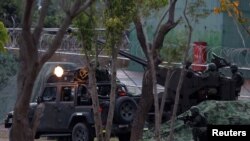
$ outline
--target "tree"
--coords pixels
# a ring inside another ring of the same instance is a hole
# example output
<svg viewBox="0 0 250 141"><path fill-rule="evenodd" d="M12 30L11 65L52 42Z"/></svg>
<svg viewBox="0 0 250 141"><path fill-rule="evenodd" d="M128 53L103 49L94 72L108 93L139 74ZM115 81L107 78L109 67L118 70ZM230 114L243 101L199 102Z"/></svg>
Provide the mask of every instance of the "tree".
<svg viewBox="0 0 250 141"><path fill-rule="evenodd" d="M125 29L127 29L129 25L132 21L135 5L134 0L128 0L124 1L118 0L108 0L106 1L105 20L105 25L107 32L107 41L106 45L112 49L112 65L111 74L112 72L111 79L111 89L110 100L109 109L106 128L105 141L109 141L111 133L114 114L115 105L116 91L116 80L117 60L118 50L119 50L122 40L123 33Z"/></svg>
<svg viewBox="0 0 250 141"><path fill-rule="evenodd" d="M143 29L143 26L141 20L140 9L137 13L134 19L135 28L137 33L137 38L144 53L148 61L148 65L145 71L143 79L142 94L134 122L132 131L131 140L135 141L141 139L142 135L142 131L146 116L149 109L152 105L153 101L152 100L154 96L154 102L156 117L160 120L155 121L155 127L157 131L155 131L155 136L158 141L160 137L159 133L160 131L160 125L156 125L161 123L162 114L164 109L165 99L167 96L167 91L168 83L171 72L171 66L168 66L168 70L165 83L165 91L162 97L160 107L156 107L158 106L157 101L158 103L155 87L156 83L154 79L155 73L153 67L155 67L156 72L159 64L162 62L160 51L163 47L164 40L166 40L166 35L174 28L175 28L180 21L182 17L180 17L175 21L175 7L177 0L170 0L169 2L165 0L160 1L146 1L140 4L136 7L143 7L148 12L153 9L157 9L164 6L168 4L168 7L163 15L159 21L153 37L152 41L148 41L147 36ZM204 0L199 0L190 2L187 8L187 13L196 23L199 18L205 17L209 14L205 11L201 10L197 10L197 7L202 7L206 5ZM183 48L180 48L181 52L180 54L185 54ZM182 83L179 83L179 87L181 88ZM169 51L173 52L172 51L176 53L176 50ZM182 79L183 74L179 79ZM158 116L158 111L160 111Z"/></svg>
<svg viewBox="0 0 250 141"><path fill-rule="evenodd" d="M82 43L83 51L85 54L86 66L88 69L88 93L90 93L92 101L93 112L94 114L95 127L96 137L98 141L103 141L103 129L101 117L101 113L99 111L100 104L99 103L96 81L96 76L95 71L96 73L98 59L95 57L94 63L90 60L92 55L93 51L97 51L97 47L95 39L96 34L97 35L95 30L96 24L94 12L94 8L95 7L91 6L91 9L88 11L79 15L76 19L75 25L77 26L79 30L78 29L77 35L80 42ZM96 56L97 56L98 56L98 52L95 52Z"/></svg>
<svg viewBox="0 0 250 141"><path fill-rule="evenodd" d="M152 73L152 66L158 66L161 61L160 57L159 56L159 51L162 47L165 36L170 31L179 23L179 20L175 21L175 7L177 0L170 0L168 12L168 19L163 24L159 23L159 28L157 28L156 33L152 42L150 44L149 42L146 38L141 21L141 17L139 13L136 14L133 21L135 25L138 40L143 51L148 60L150 60L149 56L153 56L151 60L151 63L153 59L153 65L148 64L147 68L145 71L143 78L142 95L138 106L136 115L132 125L131 138L132 141L137 141L141 139L142 138L143 128L145 120L147 113L151 106L153 102L152 99L154 98L152 94L153 94L152 87L153 89L153 82L151 81L153 76ZM153 5L159 7L159 5L166 5L166 1L158 1L158 3L154 1L148 1L148 3L146 4ZM148 53L147 48L150 48L151 54L151 55ZM166 18L166 14L165 16L162 18ZM158 123L159 125L159 120Z"/></svg>
<svg viewBox="0 0 250 141"><path fill-rule="evenodd" d="M180 77L177 88L176 93L175 99L174 106L171 119L170 130L169 141L172 141L173 139L174 125L176 118L177 111L178 107L179 101L181 90L183 83L185 75L185 69L187 68L183 67L182 66ZM192 35L192 30L193 30L189 20L187 17L186 11L187 7L188 0L186 0L185 3L185 7L183 13L186 24L187 22L188 30L188 39L184 54L183 62L186 62L188 57L188 52L190 48L191 39Z"/></svg>
<svg viewBox="0 0 250 141"><path fill-rule="evenodd" d="M22 29L20 41L19 62L19 71L17 77L17 87L18 89L17 94L17 98L14 109L14 115L12 128L10 134L10 141L32 141L34 138L37 126L39 125L39 119L42 113L43 105L39 105L36 113L34 118L30 124L28 118L28 114L29 104L35 80L44 63L50 58L59 47L63 37L67 29L71 23L74 18L81 12L87 9L95 0L87 0L83 1L81 0L77 0L73 2L69 1L62 1L61 5L66 14L60 28L52 42L49 48L44 55L40 56L38 54L38 47L39 40L41 36L42 31L44 22L49 5L48 0L43 0L42 6L38 20L38 21L33 32L31 30L32 14L35 0L26 0L25 5L22 22Z"/></svg>

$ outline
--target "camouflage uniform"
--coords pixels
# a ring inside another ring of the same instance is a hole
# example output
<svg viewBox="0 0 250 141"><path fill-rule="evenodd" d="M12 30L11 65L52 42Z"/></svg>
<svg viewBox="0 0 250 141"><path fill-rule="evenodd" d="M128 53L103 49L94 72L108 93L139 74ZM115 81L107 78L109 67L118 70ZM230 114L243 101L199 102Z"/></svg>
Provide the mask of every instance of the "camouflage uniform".
<svg viewBox="0 0 250 141"><path fill-rule="evenodd" d="M191 110L191 114L190 121L186 123L191 126L189 127L192 127L192 132L194 141L207 141L207 126L206 128L207 124L207 119L201 114L200 113L198 107L194 106L192 108L191 106L190 112Z"/></svg>
<svg viewBox="0 0 250 141"><path fill-rule="evenodd" d="M230 66L232 74L232 78L235 82L236 84L235 93L238 97L240 92L241 91L241 87L244 83L244 79L241 73L237 71L239 70L238 69L237 65L234 64Z"/></svg>

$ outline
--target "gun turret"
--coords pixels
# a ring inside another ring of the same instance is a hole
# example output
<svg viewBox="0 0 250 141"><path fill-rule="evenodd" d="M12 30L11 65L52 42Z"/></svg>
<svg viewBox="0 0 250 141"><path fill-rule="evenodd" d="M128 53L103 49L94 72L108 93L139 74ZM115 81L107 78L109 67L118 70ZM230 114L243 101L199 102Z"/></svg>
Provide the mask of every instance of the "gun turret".
<svg viewBox="0 0 250 141"><path fill-rule="evenodd" d="M223 58L219 56L214 53L212 53L213 58L212 58L211 62L215 64L217 68L218 69L223 67L230 66L230 63L228 62Z"/></svg>

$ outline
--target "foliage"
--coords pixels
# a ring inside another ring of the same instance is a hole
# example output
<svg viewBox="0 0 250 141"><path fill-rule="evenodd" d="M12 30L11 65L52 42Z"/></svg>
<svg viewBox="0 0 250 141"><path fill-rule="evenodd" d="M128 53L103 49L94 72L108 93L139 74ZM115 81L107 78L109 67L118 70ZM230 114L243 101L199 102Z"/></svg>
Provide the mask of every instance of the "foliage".
<svg viewBox="0 0 250 141"><path fill-rule="evenodd" d="M240 3L240 1L238 0L218 0L220 4L219 7L215 7L214 10L214 14L227 13L230 18L231 16L236 25L239 33L242 39L243 39L242 35L239 30L237 23L238 22L241 26L243 30L245 30L250 36L250 28L249 17L244 16L241 9L240 8L240 4L244 3L245 2ZM244 39L243 41L243 45L245 46Z"/></svg>
<svg viewBox="0 0 250 141"><path fill-rule="evenodd" d="M49 1L49 7L47 13L47 15L44 22L44 27L47 28L51 28L60 27L61 24L63 20L63 17L65 17L65 14L60 7L59 2L58 0L52 0L54 1ZM38 2L38 3L34 8L33 24L35 25L37 20L39 16L40 8L39 8L41 4L41 3Z"/></svg>
<svg viewBox="0 0 250 141"><path fill-rule="evenodd" d="M48 10L47 15L44 22L44 27L50 28L51 27L60 27L62 21L64 16L64 12L63 12L58 4L58 0L54 0L49 2L51 3L49 6Z"/></svg>
<svg viewBox="0 0 250 141"><path fill-rule="evenodd" d="M17 62L14 56L8 54L4 54L0 53L0 89L4 87L7 83L10 77L16 74L17 70Z"/></svg>
<svg viewBox="0 0 250 141"><path fill-rule="evenodd" d="M148 15L149 15L152 10L158 10L163 7L167 5L168 4L168 0L138 0L136 4L137 6L137 10L141 11L143 15L147 16Z"/></svg>
<svg viewBox="0 0 250 141"><path fill-rule="evenodd" d="M240 2L239 0L219 0L220 5L219 7L215 7L214 9L214 13L217 14L224 12L226 12L229 16L234 17L238 20L238 22L242 23L246 23L247 22L247 18L243 17L243 15L239 8Z"/></svg>
<svg viewBox="0 0 250 141"><path fill-rule="evenodd" d="M20 1L16 0L0 0L0 20L4 22L3 23L7 26L5 27L12 27L14 26L13 23L13 18L14 20L16 25L15 26L18 26L19 25L21 20L20 19Z"/></svg>
<svg viewBox="0 0 250 141"><path fill-rule="evenodd" d="M4 45L8 42L9 38L7 29L5 28L3 23L0 21L0 52L4 52Z"/></svg>
<svg viewBox="0 0 250 141"><path fill-rule="evenodd" d="M95 35L95 18L93 14L81 13L76 19L74 22L74 26L78 27L79 31L77 32L77 36L80 42L81 40L85 49L86 48L89 52L91 50L93 45L93 41L92 39Z"/></svg>
<svg viewBox="0 0 250 141"><path fill-rule="evenodd" d="M146 0L144 3L144 5L151 8L152 9L156 9L166 5L168 2L168 0L157 0L159 1L151 0ZM142 1L138 1L141 3L142 3Z"/></svg>
<svg viewBox="0 0 250 141"><path fill-rule="evenodd" d="M164 61L171 62L181 62L183 59L183 53L187 43L185 33L185 31L172 31L171 34L166 35L166 40L165 38L163 47L160 52L161 52L161 55Z"/></svg>
<svg viewBox="0 0 250 141"><path fill-rule="evenodd" d="M199 20L199 19L207 17L210 13L205 7L207 6L205 0L194 0L196 1L192 1L188 3L187 11L187 15L189 15L191 20L195 22L198 22Z"/></svg>
<svg viewBox="0 0 250 141"><path fill-rule="evenodd" d="M127 1L119 0L111 0L107 3L107 7L105 11L105 25L107 32L107 40L108 46L114 46L121 38L122 32L126 29L127 29L129 25L132 21L133 16L134 18L135 6L135 1L133 0L125 0Z"/></svg>

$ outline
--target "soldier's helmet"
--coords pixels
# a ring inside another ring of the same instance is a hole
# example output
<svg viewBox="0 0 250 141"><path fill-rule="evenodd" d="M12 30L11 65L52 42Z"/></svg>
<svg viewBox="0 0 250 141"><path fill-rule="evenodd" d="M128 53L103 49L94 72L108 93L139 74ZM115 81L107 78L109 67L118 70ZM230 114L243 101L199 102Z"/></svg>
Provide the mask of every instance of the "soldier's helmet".
<svg viewBox="0 0 250 141"><path fill-rule="evenodd" d="M211 71L216 71L217 69L217 67L215 63L209 63L208 66L208 70Z"/></svg>
<svg viewBox="0 0 250 141"><path fill-rule="evenodd" d="M199 113L199 108L196 106L192 106L190 109L192 115L198 115Z"/></svg>
<svg viewBox="0 0 250 141"><path fill-rule="evenodd" d="M238 71L238 66L236 64L232 64L230 67L232 73L234 73Z"/></svg>

